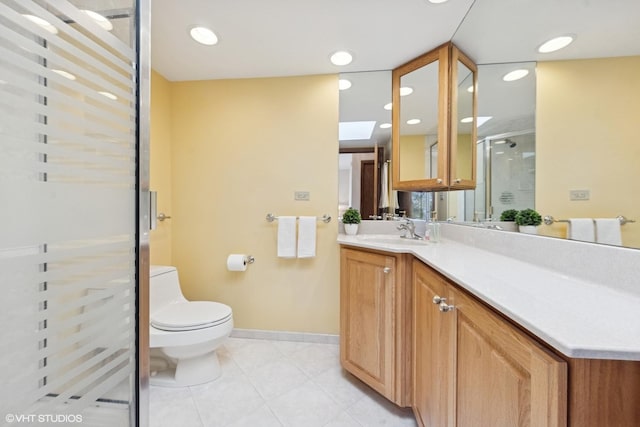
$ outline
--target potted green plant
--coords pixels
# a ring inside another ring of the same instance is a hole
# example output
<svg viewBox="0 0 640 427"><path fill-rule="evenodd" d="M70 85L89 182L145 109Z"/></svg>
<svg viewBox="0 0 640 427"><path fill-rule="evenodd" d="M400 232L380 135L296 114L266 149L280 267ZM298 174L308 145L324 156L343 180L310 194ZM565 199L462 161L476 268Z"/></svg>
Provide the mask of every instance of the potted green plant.
<svg viewBox="0 0 640 427"><path fill-rule="evenodd" d="M515 217L515 221L519 228L520 232L532 234L537 234L537 228L542 222L542 217L538 212L533 209L528 208L523 210L519 211Z"/></svg>
<svg viewBox="0 0 640 427"><path fill-rule="evenodd" d="M351 207L349 207L344 213L342 217L342 221L345 229L345 233L351 235L355 235L358 229L358 225L362 219L359 210Z"/></svg>
<svg viewBox="0 0 640 427"><path fill-rule="evenodd" d="M501 213L500 220L500 221L511 222L515 221L515 218L519 211L515 209L507 209Z"/></svg>

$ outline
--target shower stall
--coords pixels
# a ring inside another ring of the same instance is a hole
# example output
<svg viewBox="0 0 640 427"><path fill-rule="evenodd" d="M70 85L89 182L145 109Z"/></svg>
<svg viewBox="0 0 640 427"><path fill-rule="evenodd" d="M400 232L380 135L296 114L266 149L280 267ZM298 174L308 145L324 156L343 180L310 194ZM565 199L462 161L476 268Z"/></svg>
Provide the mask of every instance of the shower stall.
<svg viewBox="0 0 640 427"><path fill-rule="evenodd" d="M485 137L477 143L477 185L475 190L468 190L456 196L461 199L458 204L458 212L453 214L462 221L485 220L499 220L502 212L511 209L519 210L535 207L535 167L536 163L535 134L534 130L524 130Z"/></svg>
<svg viewBox="0 0 640 427"><path fill-rule="evenodd" d="M477 142L477 184L474 190L443 192L406 192L399 196L401 206L408 206L409 217L416 219L429 220L433 211L438 221L448 220L456 222L498 221L502 212L511 209L519 210L535 207L535 167L536 163L535 134L534 130L523 130L485 137Z"/></svg>
<svg viewBox="0 0 640 427"><path fill-rule="evenodd" d="M124 0L3 0L0 4L0 202L0 321L2 332L0 411L6 424L119 426L146 425L147 340L148 242L148 158L149 26L149 6L147 1Z"/></svg>

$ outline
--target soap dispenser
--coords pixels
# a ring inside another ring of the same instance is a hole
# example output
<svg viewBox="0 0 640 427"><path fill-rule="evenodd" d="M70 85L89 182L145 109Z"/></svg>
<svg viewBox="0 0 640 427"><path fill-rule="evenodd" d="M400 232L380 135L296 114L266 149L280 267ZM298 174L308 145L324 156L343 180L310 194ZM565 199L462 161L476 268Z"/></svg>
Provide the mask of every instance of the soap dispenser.
<svg viewBox="0 0 640 427"><path fill-rule="evenodd" d="M431 220L429 224L428 225L429 230L430 228L429 234L429 238L430 242L435 243L439 242L440 240L440 225L437 221L437 212L432 210L431 215Z"/></svg>

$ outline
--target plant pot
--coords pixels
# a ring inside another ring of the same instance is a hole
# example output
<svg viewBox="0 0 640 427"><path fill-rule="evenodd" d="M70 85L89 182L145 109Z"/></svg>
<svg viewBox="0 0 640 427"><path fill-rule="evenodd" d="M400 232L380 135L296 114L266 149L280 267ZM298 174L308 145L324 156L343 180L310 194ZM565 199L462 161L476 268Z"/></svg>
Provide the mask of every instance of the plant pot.
<svg viewBox="0 0 640 427"><path fill-rule="evenodd" d="M527 225L520 225L519 227L519 231L522 233L531 234L537 234L537 226Z"/></svg>
<svg viewBox="0 0 640 427"><path fill-rule="evenodd" d="M358 225L360 224L344 224L345 232L348 235L356 235L358 230Z"/></svg>

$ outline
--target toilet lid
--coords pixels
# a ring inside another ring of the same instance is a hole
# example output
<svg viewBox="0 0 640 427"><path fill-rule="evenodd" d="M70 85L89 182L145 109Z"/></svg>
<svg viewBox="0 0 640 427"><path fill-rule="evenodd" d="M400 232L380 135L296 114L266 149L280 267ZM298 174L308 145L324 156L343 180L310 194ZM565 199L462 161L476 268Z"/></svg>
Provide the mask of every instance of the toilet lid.
<svg viewBox="0 0 640 427"><path fill-rule="evenodd" d="M151 325L158 329L170 331L174 331L200 329L215 326L228 321L232 315L232 311L230 307L221 303L206 301L191 301L171 304L155 312L151 317Z"/></svg>

